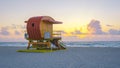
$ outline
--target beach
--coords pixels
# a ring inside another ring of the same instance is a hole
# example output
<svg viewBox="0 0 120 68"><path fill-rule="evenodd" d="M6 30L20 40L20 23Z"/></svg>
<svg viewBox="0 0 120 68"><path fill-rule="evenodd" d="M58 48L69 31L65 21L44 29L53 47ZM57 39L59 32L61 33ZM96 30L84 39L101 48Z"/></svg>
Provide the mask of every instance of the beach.
<svg viewBox="0 0 120 68"><path fill-rule="evenodd" d="M61 50L53 52L47 53L28 53L18 52L16 51L20 49L24 49L27 47L23 47L7 46L0 46L0 68L120 68L120 48L110 47L69 47L65 50Z"/></svg>

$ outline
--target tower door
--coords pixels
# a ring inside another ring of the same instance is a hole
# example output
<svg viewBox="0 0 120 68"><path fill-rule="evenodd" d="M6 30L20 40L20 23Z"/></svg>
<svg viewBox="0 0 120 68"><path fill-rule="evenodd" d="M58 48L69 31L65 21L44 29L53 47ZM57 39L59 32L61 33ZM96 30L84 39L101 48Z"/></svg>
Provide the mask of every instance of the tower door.
<svg viewBox="0 0 120 68"><path fill-rule="evenodd" d="M47 26L45 28L44 35L48 36L46 37L48 38L52 38L52 33L53 29L52 28L52 24L48 22L44 24ZM44 38L45 38L45 37L44 36Z"/></svg>
<svg viewBox="0 0 120 68"><path fill-rule="evenodd" d="M44 35L45 40L46 39L50 39L50 37L51 39L50 32L45 32Z"/></svg>

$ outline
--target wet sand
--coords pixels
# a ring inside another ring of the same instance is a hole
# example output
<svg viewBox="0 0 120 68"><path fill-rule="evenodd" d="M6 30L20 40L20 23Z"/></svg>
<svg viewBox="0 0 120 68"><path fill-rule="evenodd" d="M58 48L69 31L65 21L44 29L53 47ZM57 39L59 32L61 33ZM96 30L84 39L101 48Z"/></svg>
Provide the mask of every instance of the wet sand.
<svg viewBox="0 0 120 68"><path fill-rule="evenodd" d="M25 49L25 47L8 47L0 46L0 68L120 68L120 48L110 48L94 47L70 47L66 49L68 50L62 50L54 52L48 53L26 53L16 52L16 50L23 49Z"/></svg>

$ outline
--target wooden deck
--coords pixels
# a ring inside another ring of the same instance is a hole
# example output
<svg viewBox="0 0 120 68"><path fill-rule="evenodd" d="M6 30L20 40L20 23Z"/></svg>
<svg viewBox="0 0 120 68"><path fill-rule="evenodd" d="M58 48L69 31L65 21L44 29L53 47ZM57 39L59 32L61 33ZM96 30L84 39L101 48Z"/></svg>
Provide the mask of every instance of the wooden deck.
<svg viewBox="0 0 120 68"><path fill-rule="evenodd" d="M36 47L41 47L43 44L45 46L46 44L46 47L50 48L51 43L50 42L50 41L46 42L28 42L28 46L27 49L31 48L30 47L31 44L33 46L31 47L38 48Z"/></svg>

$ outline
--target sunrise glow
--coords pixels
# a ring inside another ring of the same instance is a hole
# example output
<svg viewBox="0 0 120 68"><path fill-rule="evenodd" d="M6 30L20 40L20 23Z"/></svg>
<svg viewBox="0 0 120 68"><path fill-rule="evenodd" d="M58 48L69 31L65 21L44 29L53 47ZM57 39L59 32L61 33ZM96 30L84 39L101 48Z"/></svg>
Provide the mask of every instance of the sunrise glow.
<svg viewBox="0 0 120 68"><path fill-rule="evenodd" d="M120 7L120 1L118 0L96 0L90 0L92 1L84 0L62 0L56 1L58 0L51 0L53 1L46 0L42 1L42 0L37 1L31 0L24 0L26 1L20 0L14 0L10 1L6 0L1 0L0 3L0 10L1 8L0 17L0 41L14 41L17 39L19 39L19 41L25 41L24 36L25 31L26 29L24 21L28 20L30 17L37 16L50 16L56 20L63 22L63 24L58 25L54 25L54 30L61 30L63 39L66 41L71 38L72 41L73 37L76 41L90 41L94 40L103 41L104 38L108 39L104 41L110 40L113 41L119 41L120 39L120 14L120 10L119 5ZM12 39L14 40L11 40Z"/></svg>

